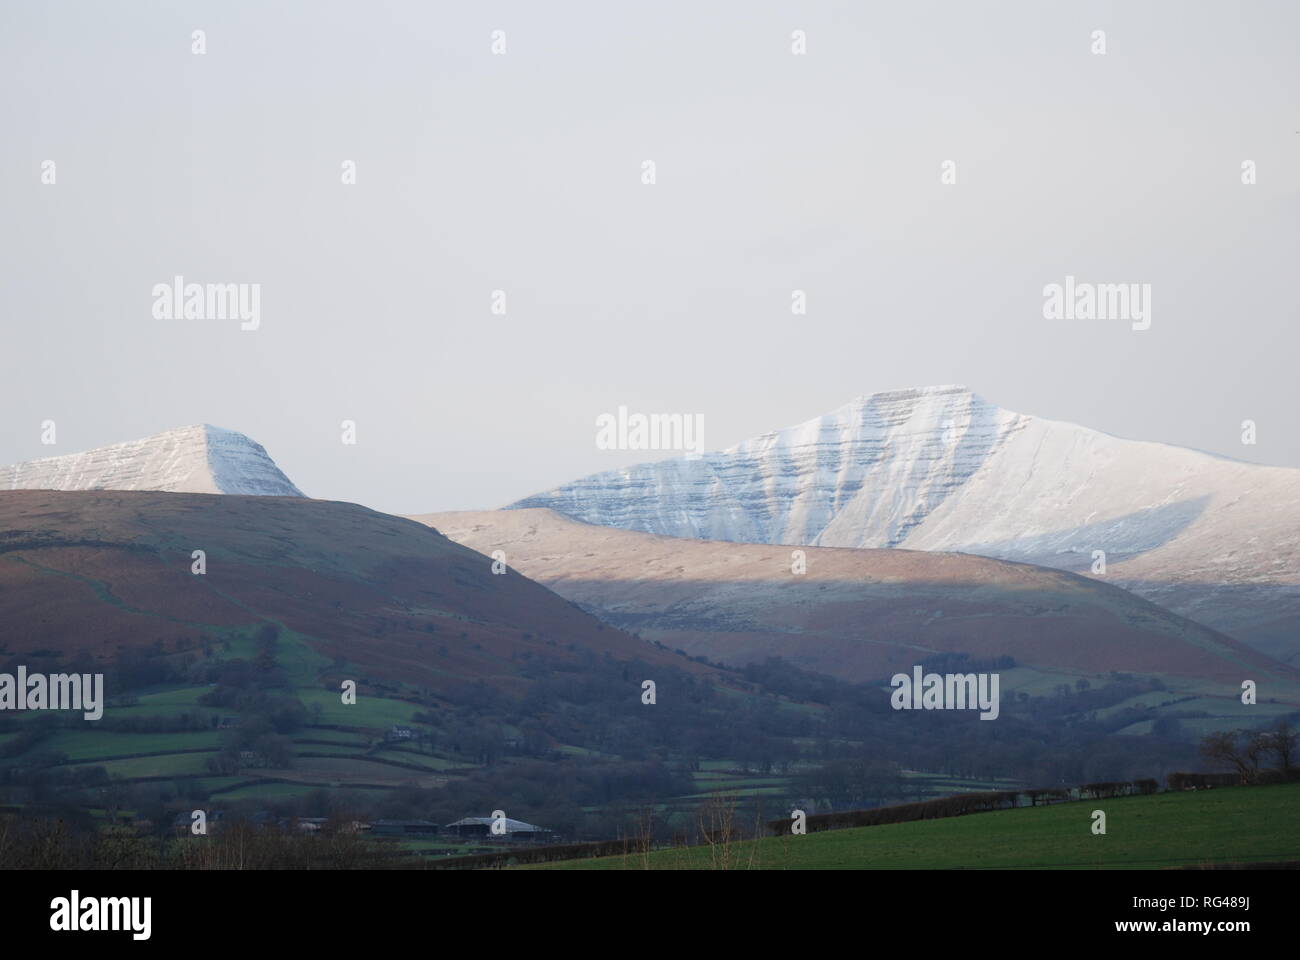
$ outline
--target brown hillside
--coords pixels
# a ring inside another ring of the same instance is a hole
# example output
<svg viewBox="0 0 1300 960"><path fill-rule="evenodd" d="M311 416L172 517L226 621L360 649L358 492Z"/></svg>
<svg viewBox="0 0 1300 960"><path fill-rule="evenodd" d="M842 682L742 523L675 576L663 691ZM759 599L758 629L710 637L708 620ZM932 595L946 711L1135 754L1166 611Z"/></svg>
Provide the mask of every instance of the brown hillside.
<svg viewBox="0 0 1300 960"><path fill-rule="evenodd" d="M672 538L582 523L545 508L437 514L417 517L461 543L486 553L501 548L512 566L609 621L691 654L737 664L777 654L803 667L854 680L877 679L912 666L929 653L962 651L975 657L1012 656L1019 665L1086 676L1118 671L1192 678L1236 688L1242 679L1269 678L1278 697L1288 700L1300 693L1296 672L1222 634L1188 620L1099 579L1053 569L971 555L914 551L797 547ZM791 574L792 550L806 552L807 573Z"/></svg>
<svg viewBox="0 0 1300 960"><path fill-rule="evenodd" d="M124 649L160 645L165 652L190 648L224 630L272 622L302 635L325 658L361 665L369 676L436 689L481 679L502 687L522 687L528 656L573 659L580 651L675 664L697 672L706 669L607 626L516 571L494 576L488 559L417 523L347 503L292 498L119 491L0 491L0 650L7 658L41 650L108 660ZM206 551L207 575L191 574L191 551Z"/></svg>

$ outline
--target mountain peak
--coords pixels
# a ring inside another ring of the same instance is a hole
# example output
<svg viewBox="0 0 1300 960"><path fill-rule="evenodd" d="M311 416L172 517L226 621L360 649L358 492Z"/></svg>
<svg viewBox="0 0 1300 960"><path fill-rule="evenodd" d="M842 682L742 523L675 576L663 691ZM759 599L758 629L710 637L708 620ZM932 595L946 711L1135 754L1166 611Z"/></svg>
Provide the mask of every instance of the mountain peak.
<svg viewBox="0 0 1300 960"><path fill-rule="evenodd" d="M190 424L140 439L97 448L85 452L35 460L0 468L0 490L47 489L68 491L102 489L303 497L302 492L282 473L263 447L242 433L209 424Z"/></svg>
<svg viewBox="0 0 1300 960"><path fill-rule="evenodd" d="M819 544L846 507L859 514L864 528L859 542L832 545L897 547L951 492L961 487L1006 441L1033 419L990 405L964 386L950 384L876 392L857 398L831 412L694 459L680 458L596 474L510 505L515 508L547 507L582 521L664 535L749 542Z"/></svg>
<svg viewBox="0 0 1300 960"><path fill-rule="evenodd" d="M698 457L651 462L588 476L512 504L514 508L545 507L588 523L677 537L772 544L859 548L891 548L969 553L1098 575L1093 565L1104 562L1105 575L1168 608L1230 633L1280 644L1300 626L1300 470L1256 465L1155 442L1122 439L1076 424L1016 413L993 405L957 384L873 393L823 415Z"/></svg>
<svg viewBox="0 0 1300 960"><path fill-rule="evenodd" d="M914 398L955 395L975 396L969 387L959 384L944 384L919 387L877 391L861 395L855 398L854 402L861 402L899 400Z"/></svg>
<svg viewBox="0 0 1300 960"><path fill-rule="evenodd" d="M996 409L966 386L957 384L946 384L879 391L857 396L841 409L864 410L891 410L905 413L910 416L919 410L961 410L975 407Z"/></svg>

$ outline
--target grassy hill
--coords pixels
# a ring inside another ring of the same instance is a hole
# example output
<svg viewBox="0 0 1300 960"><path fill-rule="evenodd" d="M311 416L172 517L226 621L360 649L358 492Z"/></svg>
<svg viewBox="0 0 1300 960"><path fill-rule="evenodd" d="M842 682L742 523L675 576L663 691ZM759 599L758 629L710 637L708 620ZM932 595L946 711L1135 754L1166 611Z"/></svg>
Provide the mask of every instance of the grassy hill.
<svg viewBox="0 0 1300 960"><path fill-rule="evenodd" d="M100 664L130 651L179 659L218 656L253 656L252 636L263 625L274 625L284 641L276 660L298 686L338 687L337 679L361 677L394 685L417 685L436 692L479 681L507 691L527 689L526 662L533 656L574 659L580 650L627 660L634 657L705 674L706 669L606 626L513 570L494 576L489 559L454 543L426 526L347 503L287 498L110 491L4 491L0 498L0 660ZM192 573L195 549L205 552L205 573Z"/></svg>
<svg viewBox="0 0 1300 960"><path fill-rule="evenodd" d="M1082 801L933 820L848 829L733 843L724 849L721 845L658 850L652 853L545 864L520 869L721 869L725 859L730 869L1146 869L1204 866L1208 864L1300 861L1300 783L1276 786L1188 791L1096 801ZM1100 836L1091 834L1093 809L1107 813L1107 834Z"/></svg>

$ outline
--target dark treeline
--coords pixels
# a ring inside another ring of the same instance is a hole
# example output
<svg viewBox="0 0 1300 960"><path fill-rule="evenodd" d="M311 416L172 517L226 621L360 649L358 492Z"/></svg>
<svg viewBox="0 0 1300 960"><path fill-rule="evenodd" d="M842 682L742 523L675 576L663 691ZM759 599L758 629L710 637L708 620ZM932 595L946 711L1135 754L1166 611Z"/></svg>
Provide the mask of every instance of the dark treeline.
<svg viewBox="0 0 1300 960"><path fill-rule="evenodd" d="M308 835L287 830L256 826L246 821L235 821L209 836L179 838L160 835L143 835L122 826L103 826L67 813L57 816L16 817L0 815L0 866L7 868L53 869L370 869L394 865L396 852L368 841L341 822L328 824L320 832Z"/></svg>
<svg viewBox="0 0 1300 960"><path fill-rule="evenodd" d="M130 699L132 694L165 684L216 683L237 688L282 689L289 686L285 673L276 660L279 629L266 622L245 636L252 641L256 652L252 660L228 657L230 638L215 637L206 633L180 633L171 641L156 640L152 644L119 650L111 656L93 656L87 653L68 654L58 649L37 649L21 655L0 652L0 672L14 674L21 665L31 674L79 673L104 675L105 691L109 700Z"/></svg>

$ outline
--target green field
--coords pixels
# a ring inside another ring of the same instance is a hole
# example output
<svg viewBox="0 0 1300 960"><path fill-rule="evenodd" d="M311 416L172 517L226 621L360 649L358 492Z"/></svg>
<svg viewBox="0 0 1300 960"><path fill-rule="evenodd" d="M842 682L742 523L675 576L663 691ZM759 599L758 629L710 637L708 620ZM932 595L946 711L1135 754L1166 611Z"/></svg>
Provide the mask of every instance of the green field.
<svg viewBox="0 0 1300 960"><path fill-rule="evenodd" d="M305 783L273 782L269 783L255 783L226 790L213 797L214 805L219 806L224 802L243 800L271 801L307 796L321 789L321 784ZM383 797L385 790L368 787L342 786L330 788L334 791L346 791L346 797L363 797L374 800Z"/></svg>
<svg viewBox="0 0 1300 960"><path fill-rule="evenodd" d="M1226 788L1069 803L907 823L847 829L734 843L726 850L730 869L1153 869L1210 864L1300 860L1300 783L1281 786ZM648 858L649 869L721 869L722 848L705 846L652 851ZM646 863L640 855L535 865L524 869L645 869ZM1107 835L1093 835L1091 813L1098 808L1107 813Z"/></svg>
<svg viewBox="0 0 1300 960"><path fill-rule="evenodd" d="M137 702L131 706L107 706L105 713L114 717L172 715L190 712L197 712L208 715L222 711L199 706L198 699L210 690L209 686L175 687L151 693L141 694L136 698Z"/></svg>
<svg viewBox="0 0 1300 960"><path fill-rule="evenodd" d="M216 754L208 752L173 754L119 760L95 761L86 765L104 768L110 778L128 780L161 777L200 775L208 772L207 761Z"/></svg>
<svg viewBox="0 0 1300 960"><path fill-rule="evenodd" d="M356 745L330 744L305 744L294 742L295 754L299 757L324 756L340 756L347 757L356 756L365 752L365 747Z"/></svg>
<svg viewBox="0 0 1300 960"><path fill-rule="evenodd" d="M433 771L441 771L451 769L463 769L468 765L463 761L457 761L401 749L386 749L375 752L373 756L377 759L394 761L404 764L412 764Z"/></svg>
<svg viewBox="0 0 1300 960"><path fill-rule="evenodd" d="M318 704L321 710L320 723L377 729L397 725L408 725L414 713L420 710L418 706L408 702L373 696L359 696L356 704L344 704L338 691L315 688L296 689L295 694L301 702L309 708Z"/></svg>
<svg viewBox="0 0 1300 960"><path fill-rule="evenodd" d="M125 757L143 754L160 754L196 750L218 750L218 731L193 731L153 734L87 730L62 730L43 742L42 748L65 753L71 763L117 757Z"/></svg>

